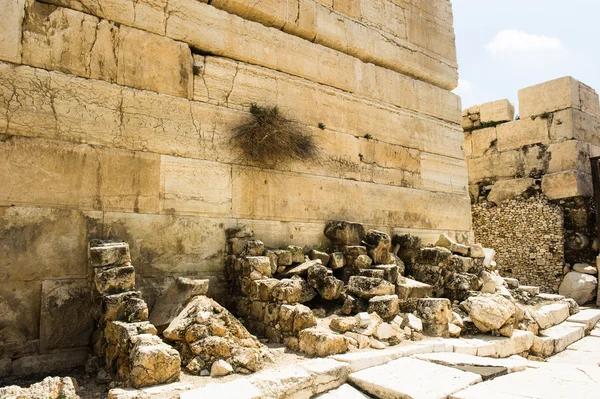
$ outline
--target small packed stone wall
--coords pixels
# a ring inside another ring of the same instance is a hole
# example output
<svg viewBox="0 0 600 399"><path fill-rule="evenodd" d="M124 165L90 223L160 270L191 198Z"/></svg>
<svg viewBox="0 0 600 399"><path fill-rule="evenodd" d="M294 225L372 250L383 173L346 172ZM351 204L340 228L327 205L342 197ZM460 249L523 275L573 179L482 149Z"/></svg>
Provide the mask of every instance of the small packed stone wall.
<svg viewBox="0 0 600 399"><path fill-rule="evenodd" d="M489 202L483 202L473 205L473 225L475 236L484 246L496 249L496 260L498 268L502 276L517 278L521 284L539 286L543 291L553 293L557 292L563 277L564 255L564 213L561 207L551 203L542 194L527 199L519 198L506 201L497 206Z"/></svg>

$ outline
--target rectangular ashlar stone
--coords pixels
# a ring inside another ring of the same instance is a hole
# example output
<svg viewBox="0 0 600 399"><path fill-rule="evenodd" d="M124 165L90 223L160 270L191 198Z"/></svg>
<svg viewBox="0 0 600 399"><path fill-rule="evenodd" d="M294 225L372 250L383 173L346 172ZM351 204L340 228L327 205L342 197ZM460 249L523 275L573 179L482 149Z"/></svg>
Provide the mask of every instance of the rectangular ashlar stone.
<svg viewBox="0 0 600 399"><path fill-rule="evenodd" d="M553 143L574 139L600 146L600 119L577 109L570 108L565 110L559 111L553 113L552 122L550 129L550 138Z"/></svg>
<svg viewBox="0 0 600 399"><path fill-rule="evenodd" d="M231 196L232 178L231 165L220 163L186 158L167 156L161 156L161 212L219 216L225 216L231 213Z"/></svg>
<svg viewBox="0 0 600 399"><path fill-rule="evenodd" d="M591 175L575 170L569 170L571 171L558 172L544 175L542 181L542 192L551 200L568 198L582 196L593 196L593 189Z"/></svg>
<svg viewBox="0 0 600 399"><path fill-rule="evenodd" d="M22 23L25 13L25 8L26 0L0 0L0 10L2 10L2 18L0 18L0 60L16 63L21 63L21 58L22 46L21 42L22 34Z"/></svg>
<svg viewBox="0 0 600 399"><path fill-rule="evenodd" d="M477 157L485 156L497 151L498 139L497 131L496 127L491 127L489 128L473 130L471 133L471 140L473 149L472 153L472 157L476 158Z"/></svg>
<svg viewBox="0 0 600 399"><path fill-rule="evenodd" d="M193 84L191 51L187 45L162 36L125 26L118 26L113 23L78 11L37 2L33 2L28 10L24 25L23 40L23 63L46 69L57 70L84 77L101 79L140 89L149 90L188 98L192 98Z"/></svg>
<svg viewBox="0 0 600 399"><path fill-rule="evenodd" d="M466 194L468 190L468 173L465 161L433 154L423 152L420 154L421 166L420 170L421 184L417 187L433 191L442 191L460 194Z"/></svg>
<svg viewBox="0 0 600 399"><path fill-rule="evenodd" d="M57 207L72 207L84 210L107 210L137 212L154 212L158 211L159 189L160 156L156 154L131 152L117 149L97 148L87 145L78 145L67 142L15 136L0 142L0 159L11 161L0 163L0 177L5 187L0 196L0 205L20 204L25 205Z"/></svg>
<svg viewBox="0 0 600 399"><path fill-rule="evenodd" d="M587 143L576 140L570 140L549 145L548 152L551 154L548 166L548 173L553 173L571 170L577 170L586 173L591 174L591 167L589 159L591 157L600 155L600 147Z"/></svg>
<svg viewBox="0 0 600 399"><path fill-rule="evenodd" d="M574 108L596 117L600 117L600 104L598 95L595 90L570 76L568 76L522 89L519 92L520 115L522 119L562 110L569 108Z"/></svg>
<svg viewBox="0 0 600 399"><path fill-rule="evenodd" d="M498 144L498 151L502 152L520 148L524 146L538 143L549 144L549 130L547 118L538 117L534 119L530 118L523 118L519 120L499 125L496 127Z"/></svg>
<svg viewBox="0 0 600 399"><path fill-rule="evenodd" d="M233 182L233 216L237 218L249 218L283 220L322 221L334 219L345 220L360 220L368 224L431 229L447 229L470 230L471 223L470 210L470 202L467 195L445 194L426 191L348 181L329 178L319 178L298 174L268 172L256 169L234 167L234 175L239 177ZM277 198L286 198L286 201L278 201ZM261 181L261 185L254 184Z"/></svg>
<svg viewBox="0 0 600 399"><path fill-rule="evenodd" d="M480 118L481 122L509 122L514 120L514 116L515 112L513 104L512 105L508 99L502 99L504 100L499 100L482 104L480 107Z"/></svg>

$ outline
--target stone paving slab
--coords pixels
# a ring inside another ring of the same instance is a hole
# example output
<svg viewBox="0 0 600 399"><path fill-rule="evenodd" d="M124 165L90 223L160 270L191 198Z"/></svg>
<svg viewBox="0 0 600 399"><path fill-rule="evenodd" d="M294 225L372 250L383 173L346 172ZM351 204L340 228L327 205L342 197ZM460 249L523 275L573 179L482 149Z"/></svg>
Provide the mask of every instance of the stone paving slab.
<svg viewBox="0 0 600 399"><path fill-rule="evenodd" d="M573 350L588 352L597 352L599 357L598 361L600 361L600 338L596 337L589 336L585 337L569 346L568 349Z"/></svg>
<svg viewBox="0 0 600 399"><path fill-rule="evenodd" d="M533 343L531 350L535 355L547 357L561 352L567 348L568 346L581 339L585 336L585 325L580 323L565 322L561 324L539 332L539 336L534 336Z"/></svg>
<svg viewBox="0 0 600 399"><path fill-rule="evenodd" d="M197 389L181 393L179 397L182 399L202 399L207 398L230 399L261 399L262 392L247 379L238 379L230 382L221 384L215 383L209 384L204 387Z"/></svg>
<svg viewBox="0 0 600 399"><path fill-rule="evenodd" d="M600 320L600 309L585 309L574 315L570 316L567 320L568 322L581 323L586 325L586 332L592 331L597 324Z"/></svg>
<svg viewBox="0 0 600 399"><path fill-rule="evenodd" d="M451 368L412 358L402 358L383 365L363 370L350 375L350 381L367 393L381 399L411 398L426 399L444 399L453 393L463 389L482 380L480 375Z"/></svg>
<svg viewBox="0 0 600 399"><path fill-rule="evenodd" d="M564 399L570 398L585 399L598 398L598 393L600 389L600 367L556 367L552 366L535 369L529 369L523 372L510 374L472 386L450 396L450 399Z"/></svg>
<svg viewBox="0 0 600 399"><path fill-rule="evenodd" d="M592 352L578 351L568 349L548 359L547 362L551 364L568 364L590 366L597 366L600 362L600 352Z"/></svg>
<svg viewBox="0 0 600 399"><path fill-rule="evenodd" d="M506 368L508 372L516 372L523 371L527 368L529 361L523 357L515 356L505 359L501 359L481 357L456 353L431 353L433 354L413 355L414 358L431 362L441 365L450 367L467 365L483 367L502 367Z"/></svg>
<svg viewBox="0 0 600 399"><path fill-rule="evenodd" d="M316 395L315 399L369 399L369 397L357 389L348 384L344 384L338 388L317 396Z"/></svg>
<svg viewBox="0 0 600 399"><path fill-rule="evenodd" d="M590 336L595 337L600 337L600 328L598 327L595 328L595 329L590 332Z"/></svg>

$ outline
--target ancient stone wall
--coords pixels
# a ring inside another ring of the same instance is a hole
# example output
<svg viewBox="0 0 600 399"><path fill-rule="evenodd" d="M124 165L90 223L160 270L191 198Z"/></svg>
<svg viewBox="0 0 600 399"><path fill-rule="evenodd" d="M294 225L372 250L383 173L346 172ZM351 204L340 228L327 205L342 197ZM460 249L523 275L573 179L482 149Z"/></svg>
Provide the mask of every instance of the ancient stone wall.
<svg viewBox="0 0 600 399"><path fill-rule="evenodd" d="M516 278L523 284L539 286L543 291L552 293L557 291L563 277L564 255L564 212L560 206L552 204L543 196L535 196L528 199L517 198L506 201L497 206L484 202L473 205L473 227L475 236L485 246L497 250L496 260L501 276Z"/></svg>
<svg viewBox="0 0 600 399"><path fill-rule="evenodd" d="M577 263L595 264L598 247L595 237L595 216L591 198L593 190L589 157L600 155L600 104L597 93L593 89L569 76L519 90L520 114L514 121L514 107L506 99L464 109L462 124L465 131L465 149L469 171L469 189L473 205L475 238L498 251L498 266L504 274L520 278L522 283L541 286L554 293L558 287L562 267L558 263L565 262L572 266ZM562 239L555 238L559 224L562 231ZM544 251L531 251L532 245Z"/></svg>
<svg viewBox="0 0 600 399"><path fill-rule="evenodd" d="M323 227L329 219L352 219L386 232L405 231L420 235L429 243L445 232L460 241L472 241L459 97L450 92L458 83L450 1L363 0L359 1L271 0L250 5L246 1L147 0L0 0L0 279L0 358L13 358L13 372L26 373L32 362L45 359L34 368L41 372L55 365L59 354L72 350L58 364L83 362L93 324L86 312L90 280L86 250L89 239L118 239L130 243L132 260L137 269L137 286L152 309L155 299L179 276L210 278L211 296L220 300L224 295L225 228L246 224L271 247L286 244L324 246ZM279 107L289 117L301 123L314 138L319 149L319 159L282 163L273 168L243 162L229 143L233 129L250 119L250 104ZM53 314L71 315L56 327Z"/></svg>

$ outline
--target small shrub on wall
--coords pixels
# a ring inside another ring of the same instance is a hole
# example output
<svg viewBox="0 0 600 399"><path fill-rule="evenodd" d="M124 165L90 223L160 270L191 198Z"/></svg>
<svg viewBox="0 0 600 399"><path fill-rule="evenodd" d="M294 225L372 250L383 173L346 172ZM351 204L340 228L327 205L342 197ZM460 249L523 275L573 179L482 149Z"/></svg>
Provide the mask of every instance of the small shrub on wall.
<svg viewBox="0 0 600 399"><path fill-rule="evenodd" d="M242 155L239 162L245 163L258 164L262 166L271 167L290 160L308 160L315 159L318 155L318 150L313 136L309 134L304 126L288 118L277 107L261 106L253 103L250 108L251 118L247 123L239 126L235 129L231 138L231 146L238 149Z"/></svg>

